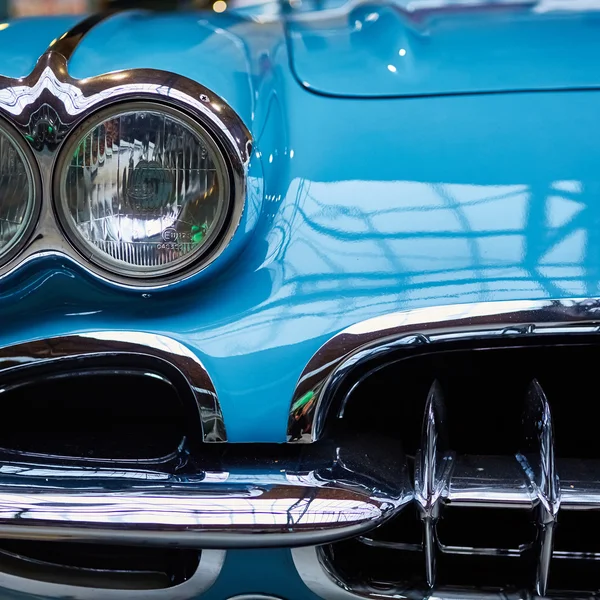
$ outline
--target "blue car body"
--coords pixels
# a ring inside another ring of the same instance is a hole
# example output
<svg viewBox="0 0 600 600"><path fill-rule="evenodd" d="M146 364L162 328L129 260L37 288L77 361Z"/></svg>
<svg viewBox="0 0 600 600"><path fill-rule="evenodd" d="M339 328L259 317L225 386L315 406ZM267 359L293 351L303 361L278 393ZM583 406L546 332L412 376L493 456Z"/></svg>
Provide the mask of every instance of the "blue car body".
<svg viewBox="0 0 600 600"><path fill-rule="evenodd" d="M121 12L96 24L82 39L69 62L69 74L79 80L122 69L156 68L193 79L226 100L253 135L244 221L236 237L237 251L182 283L150 291L128 289L98 279L73 261L56 255L39 257L4 276L0 286L0 346L8 346L36 339L96 331L140 331L172 337L198 356L214 381L230 443L285 443L291 400L304 369L322 345L347 328L375 317L421 308L486 302L580 298L600 296L600 122L598 115L600 80L600 8L573 2L443 4L305 1L283 5L268 4L225 11L177 13ZM291 600L306 600L317 597L300 579L287 549L229 549L221 575L202 598L219 600L240 594L263 593ZM0 73L15 78L28 76L45 49L78 21L72 17L13 21L0 34ZM27 598L5 589L2 598Z"/></svg>

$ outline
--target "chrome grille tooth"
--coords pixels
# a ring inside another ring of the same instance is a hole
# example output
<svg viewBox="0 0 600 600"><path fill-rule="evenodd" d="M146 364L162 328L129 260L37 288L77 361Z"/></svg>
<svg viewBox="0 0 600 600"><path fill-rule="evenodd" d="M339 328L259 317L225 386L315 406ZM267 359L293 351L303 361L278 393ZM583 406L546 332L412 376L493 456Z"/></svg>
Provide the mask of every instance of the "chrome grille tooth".
<svg viewBox="0 0 600 600"><path fill-rule="evenodd" d="M536 592L541 596L546 595L558 512L560 507L560 483L556 467L554 445L554 437L550 407L545 394L538 381L534 379L528 389L523 417L523 431L524 435L522 452L517 455L531 486L532 493L537 500L536 507L538 532L538 558L536 578Z"/></svg>
<svg viewBox="0 0 600 600"><path fill-rule="evenodd" d="M438 381L434 381L429 391L425 409L422 430L421 447L415 458L415 498L424 527L424 544L426 577L427 585L431 588L435 587L437 542L436 535L436 522L441 511L443 493L447 486L451 472L453 456L449 449L445 415L445 408L441 386Z"/></svg>

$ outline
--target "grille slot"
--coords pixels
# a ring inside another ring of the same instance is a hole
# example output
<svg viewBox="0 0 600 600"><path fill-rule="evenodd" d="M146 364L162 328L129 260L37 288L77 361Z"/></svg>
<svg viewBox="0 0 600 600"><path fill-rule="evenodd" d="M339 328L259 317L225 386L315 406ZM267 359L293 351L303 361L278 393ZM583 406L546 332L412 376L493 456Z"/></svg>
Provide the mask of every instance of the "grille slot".
<svg viewBox="0 0 600 600"><path fill-rule="evenodd" d="M144 590L163 589L179 585L190 579L198 567L200 552L196 551L88 544L11 540L0 540L0 572L29 579L72 586L121 590Z"/></svg>
<svg viewBox="0 0 600 600"><path fill-rule="evenodd" d="M168 460L176 462L182 446L201 437L195 402L189 397L184 386L176 385L165 376L148 368L99 365L90 360L69 369L56 369L3 378L0 396L4 410L4 418L0 424L0 453L7 457L16 455L23 459L42 461L56 459L164 462Z"/></svg>
<svg viewBox="0 0 600 600"><path fill-rule="evenodd" d="M453 348L412 356L367 369L339 388L343 392L335 405L339 419L327 419L325 433L367 430L402 439L413 466L414 502L390 521L367 535L320 549L322 561L347 588L366 593L397 594L416 589L422 590L461 586L549 595L573 592L597 593L600 589L600 446L597 442L594 403L596 388L593 378L566 376L565 365L577 365L577 372L590 373L600 353L600 346L583 341L577 344L558 343L550 347L532 343L513 348L504 342L484 348ZM399 389L397 402L390 402L390 389Z"/></svg>

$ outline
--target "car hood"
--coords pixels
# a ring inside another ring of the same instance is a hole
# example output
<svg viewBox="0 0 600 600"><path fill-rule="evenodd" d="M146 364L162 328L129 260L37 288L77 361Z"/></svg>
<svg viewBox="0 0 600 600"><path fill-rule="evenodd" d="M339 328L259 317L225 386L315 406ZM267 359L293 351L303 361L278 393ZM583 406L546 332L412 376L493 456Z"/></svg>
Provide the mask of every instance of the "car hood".
<svg viewBox="0 0 600 600"><path fill-rule="evenodd" d="M293 15L289 18L287 34L293 69L299 82L311 91L334 96L383 97L460 94L511 91L592 88L600 85L600 3L571 1L567 3L554 1L523 5L493 3L461 5L445 4L431 9L431 3L414 2L406 7L393 2L351 3L315 12Z"/></svg>
<svg viewBox="0 0 600 600"><path fill-rule="evenodd" d="M305 368L326 343L346 329L391 314L425 308L467 303L566 299L600 296L600 146L599 93L587 91L395 98L372 101L317 95L299 86L293 74L284 29L290 21L211 12L196 13L124 12L100 22L82 39L68 65L71 77L83 79L122 69L160 69L196 80L227 101L244 120L253 136L253 154L248 168L247 227L239 230L246 242L233 259L199 273L195 281L150 293L119 289L98 280L85 268L59 256L43 256L20 267L0 282L0 347L88 331L144 332L172 338L195 354L211 376L226 422L230 442L285 442L291 399ZM0 30L0 41L36 32L33 24ZM30 62L19 63L19 76L33 61L33 51L15 42L13 55L21 51ZM15 72L7 45L0 71ZM580 29L588 28L592 16L573 16L560 18L580 20ZM48 42L61 35L54 26L43 32ZM597 46L599 36L585 46L589 56ZM558 38L566 53L580 51ZM598 67L581 52L591 73Z"/></svg>

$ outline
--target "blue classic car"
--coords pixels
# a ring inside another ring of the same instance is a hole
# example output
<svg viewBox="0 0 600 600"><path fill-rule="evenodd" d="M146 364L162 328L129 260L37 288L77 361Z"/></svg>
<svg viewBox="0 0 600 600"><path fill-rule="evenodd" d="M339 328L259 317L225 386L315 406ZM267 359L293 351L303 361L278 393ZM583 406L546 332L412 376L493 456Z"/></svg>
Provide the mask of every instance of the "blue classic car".
<svg viewBox="0 0 600 600"><path fill-rule="evenodd" d="M121 11L88 16L14 20L0 25L0 535L0 599L5 600L245 600L460 599L592 598L600 596L600 442L598 437L600 293L600 4L587 0L464 2L361 0L299 0L233 5L217 0L213 10L193 12Z"/></svg>

